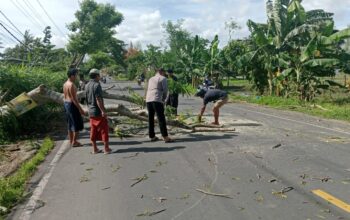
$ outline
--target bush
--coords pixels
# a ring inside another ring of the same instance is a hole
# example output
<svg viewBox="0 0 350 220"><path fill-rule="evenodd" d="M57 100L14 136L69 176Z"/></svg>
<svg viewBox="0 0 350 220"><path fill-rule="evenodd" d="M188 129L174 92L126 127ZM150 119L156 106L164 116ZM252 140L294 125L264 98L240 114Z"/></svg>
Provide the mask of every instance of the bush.
<svg viewBox="0 0 350 220"><path fill-rule="evenodd" d="M6 94L0 102L0 106L16 97L21 93L30 91L41 84L44 84L51 89L60 92L62 91L62 86L66 78L65 72L48 72L47 69L12 65L10 66L0 66L0 94ZM37 133L48 130L48 123L47 123L50 116L60 111L60 107L55 104L48 104L46 105L37 107L21 116L17 117L13 115L7 116L0 116L0 144L6 142L14 140L25 134Z"/></svg>

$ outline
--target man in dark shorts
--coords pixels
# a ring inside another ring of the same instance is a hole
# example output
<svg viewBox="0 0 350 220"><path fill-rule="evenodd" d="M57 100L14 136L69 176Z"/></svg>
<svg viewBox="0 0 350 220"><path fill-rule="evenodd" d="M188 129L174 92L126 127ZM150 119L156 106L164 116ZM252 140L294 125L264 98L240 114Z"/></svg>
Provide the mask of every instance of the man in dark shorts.
<svg viewBox="0 0 350 220"><path fill-rule="evenodd" d="M203 101L203 105L201 109L200 113L198 116L198 120L200 123L203 113L205 112L206 106L209 102L215 102L213 109L214 117L214 122L212 122L212 124L217 125L219 125L219 110L222 106L228 102L228 93L225 91L220 90L216 89L212 89L208 90L207 88L201 87L196 94L196 96L202 97Z"/></svg>
<svg viewBox="0 0 350 220"><path fill-rule="evenodd" d="M68 132L71 146L73 147L77 147L83 145L77 141L77 137L79 132L83 129L83 122L82 115L84 115L85 114L78 101L77 96L77 90L74 84L78 71L77 69L73 68L67 72L68 79L63 86L64 98L64 105L68 126Z"/></svg>
<svg viewBox="0 0 350 220"><path fill-rule="evenodd" d="M93 148L93 154L102 152L97 146L96 141L102 140L104 144L104 154L108 154L112 151L109 146L109 129L107 117L107 113L104 105L104 101L102 95L102 88L99 82L101 78L100 75L100 71L97 69L91 69L89 73L90 79L88 83L85 88L85 95L89 113L91 130L90 131L90 138Z"/></svg>
<svg viewBox="0 0 350 220"><path fill-rule="evenodd" d="M167 97L166 101L166 105L171 107L174 108L174 112L173 112L176 117L177 115L178 101L179 93L178 95L177 91L169 91L168 97ZM174 74L172 69L168 69L170 70L167 70L168 75L168 79L172 80L175 82L173 83L177 83L177 78Z"/></svg>

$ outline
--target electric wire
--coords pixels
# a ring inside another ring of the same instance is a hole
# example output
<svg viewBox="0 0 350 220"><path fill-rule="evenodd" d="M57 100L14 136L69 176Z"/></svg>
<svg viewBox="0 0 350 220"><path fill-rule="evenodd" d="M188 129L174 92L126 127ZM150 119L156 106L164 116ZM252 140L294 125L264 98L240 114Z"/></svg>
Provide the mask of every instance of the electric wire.
<svg viewBox="0 0 350 220"><path fill-rule="evenodd" d="M65 34L63 32L58 26L55 22L51 17L49 14L40 2L39 0L36 0L39 5L42 9L46 15L54 25L57 29L62 35L63 37Z"/></svg>
<svg viewBox="0 0 350 220"><path fill-rule="evenodd" d="M41 25L36 22L36 21L31 18L30 19L30 15L28 15L26 11L25 11L19 6L17 4L14 0L11 0L11 2L25 17L37 28L41 31L42 29Z"/></svg>
<svg viewBox="0 0 350 220"><path fill-rule="evenodd" d="M23 6L21 2L19 0L15 0L18 5L24 10L29 17L33 19L33 21L34 21L39 25L41 30L43 30L42 24L39 23L41 22L38 22L37 18L33 17L31 12L27 10L27 7Z"/></svg>
<svg viewBox="0 0 350 220"><path fill-rule="evenodd" d="M0 12L9 23L15 28L17 33L21 34L23 36L25 35L15 26L17 25L14 25L12 21L4 14L5 13L0 10Z"/></svg>
<svg viewBox="0 0 350 220"><path fill-rule="evenodd" d="M10 44L14 43L18 43L17 42L5 34L1 32L0 31L0 35L3 37L0 38L0 42L1 41L4 43Z"/></svg>
<svg viewBox="0 0 350 220"><path fill-rule="evenodd" d="M40 14L32 5L29 1L25 0L23 0L24 3L29 9L38 20L39 21L46 27L48 26L46 22L44 20Z"/></svg>
<svg viewBox="0 0 350 220"><path fill-rule="evenodd" d="M17 33L17 30L12 27L2 20L0 18L0 22L7 27L7 28L12 30L12 31ZM24 36L24 35L23 34L23 36Z"/></svg>
<svg viewBox="0 0 350 220"><path fill-rule="evenodd" d="M11 31L9 31L0 21L0 26L2 26L6 31L7 32L15 39L21 44L25 46L16 36L11 33Z"/></svg>
<svg viewBox="0 0 350 220"><path fill-rule="evenodd" d="M0 22L4 25L10 30L14 33L18 33L16 32L18 31L11 26L7 24L6 25L6 21L5 23L4 21L0 19ZM16 36L18 35L12 34L14 35L19 38L21 37ZM22 35L21 36L22 38ZM24 35L23 36L24 38Z"/></svg>

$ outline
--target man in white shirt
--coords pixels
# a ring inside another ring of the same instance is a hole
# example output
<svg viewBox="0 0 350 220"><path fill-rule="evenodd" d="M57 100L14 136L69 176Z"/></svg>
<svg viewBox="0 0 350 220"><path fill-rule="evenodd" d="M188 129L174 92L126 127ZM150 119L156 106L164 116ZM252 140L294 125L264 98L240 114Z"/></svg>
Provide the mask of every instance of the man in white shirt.
<svg viewBox="0 0 350 220"><path fill-rule="evenodd" d="M168 94L167 79L165 76L165 69L159 69L155 75L149 79L148 84L146 96L146 100L148 112L148 118L149 136L152 141L157 141L158 137L155 136L154 125L154 117L156 113L158 120L162 137L166 143L173 142L173 139L169 138L166 125L166 121L164 113L164 102Z"/></svg>

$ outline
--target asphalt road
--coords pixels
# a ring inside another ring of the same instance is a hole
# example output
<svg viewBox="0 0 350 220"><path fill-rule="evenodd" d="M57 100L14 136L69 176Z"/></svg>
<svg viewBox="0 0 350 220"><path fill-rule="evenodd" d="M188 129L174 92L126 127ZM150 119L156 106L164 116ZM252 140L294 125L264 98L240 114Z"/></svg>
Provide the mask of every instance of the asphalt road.
<svg viewBox="0 0 350 220"><path fill-rule="evenodd" d="M40 167L43 173L51 171L47 178L46 185L39 184L42 190L32 201L36 201L34 209L26 203L13 215L13 219L52 220L96 220L130 220L135 219L190 220L253 220L350 219L350 123L322 119L293 112L276 110L248 104L229 103L222 108L221 121L225 126L234 126L237 130L233 133L208 133L172 134L176 139L175 143L166 144L161 141L152 143L145 137L121 139L111 138L111 147L115 153L108 155L93 155L89 153L91 148L88 144L88 131L82 133L84 147L64 150L64 144L52 153L58 155L57 163L52 163L49 170L48 165ZM197 115L202 100L196 98L186 98L180 97L180 111ZM133 84L119 83L114 92L126 86L139 87ZM231 198L205 194L196 190L228 196ZM212 112L207 109L207 120L211 120ZM141 181L132 187L138 177ZM61 153L56 154L59 149L63 149Z"/></svg>

